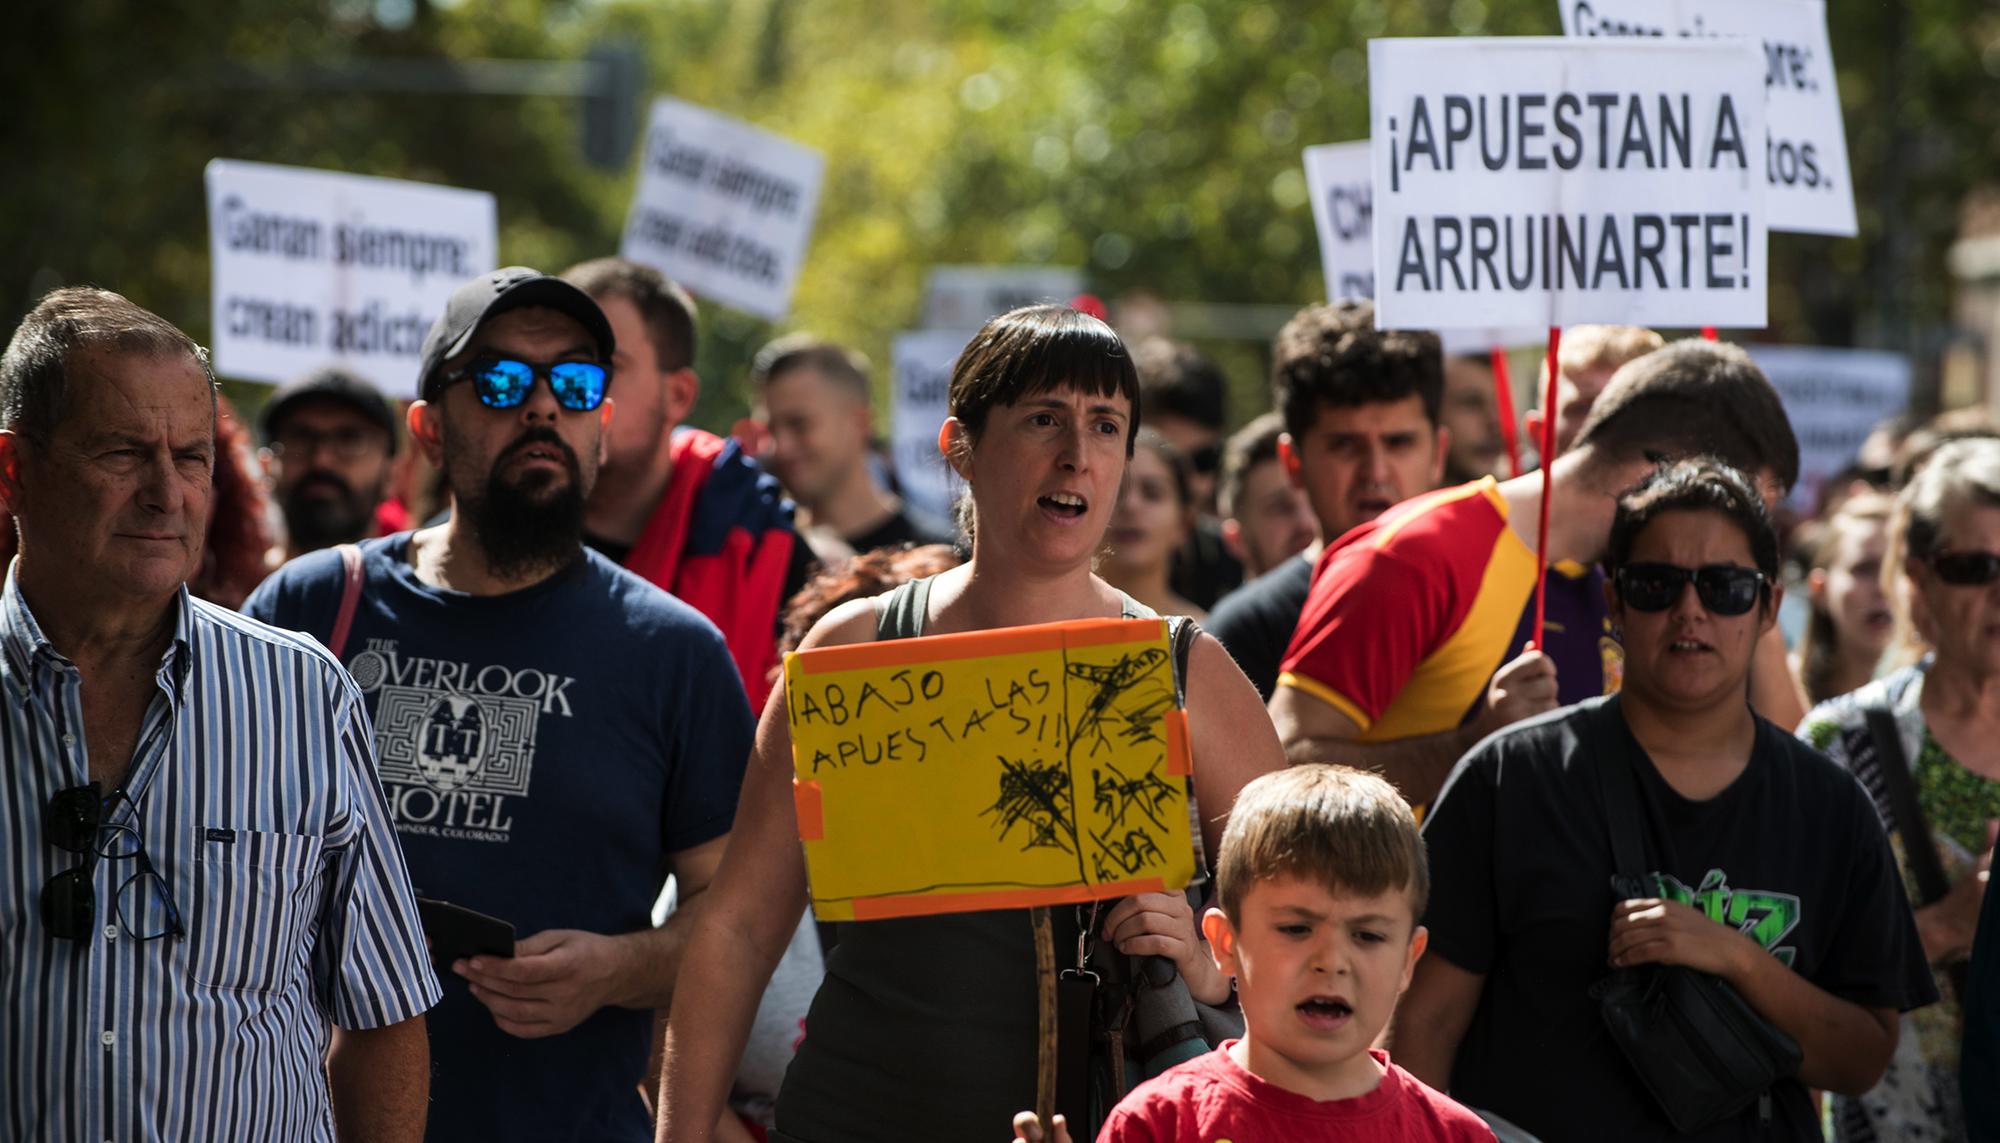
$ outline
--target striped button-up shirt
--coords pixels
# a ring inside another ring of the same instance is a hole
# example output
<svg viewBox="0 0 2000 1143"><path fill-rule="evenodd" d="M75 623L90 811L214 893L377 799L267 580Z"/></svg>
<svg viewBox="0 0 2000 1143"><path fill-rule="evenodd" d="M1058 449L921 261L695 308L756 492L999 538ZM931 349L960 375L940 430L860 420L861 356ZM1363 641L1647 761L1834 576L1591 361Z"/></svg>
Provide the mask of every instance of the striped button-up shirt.
<svg viewBox="0 0 2000 1143"><path fill-rule="evenodd" d="M0 1141L331 1140L334 1134L323 1058L333 1024L357 1030L385 1026L422 1013L439 998L405 868L375 775L372 738L358 693L343 671L319 645L179 594L174 638L161 664L124 790L107 820L133 826L180 914L185 936L137 941L120 921L120 890L139 864L132 857L95 862L95 925L83 941L56 939L43 923L39 903L45 882L85 860L52 844L43 816L54 794L88 782L81 675L44 637L9 571L0 600ZM149 932L133 888L125 891L126 916Z"/></svg>

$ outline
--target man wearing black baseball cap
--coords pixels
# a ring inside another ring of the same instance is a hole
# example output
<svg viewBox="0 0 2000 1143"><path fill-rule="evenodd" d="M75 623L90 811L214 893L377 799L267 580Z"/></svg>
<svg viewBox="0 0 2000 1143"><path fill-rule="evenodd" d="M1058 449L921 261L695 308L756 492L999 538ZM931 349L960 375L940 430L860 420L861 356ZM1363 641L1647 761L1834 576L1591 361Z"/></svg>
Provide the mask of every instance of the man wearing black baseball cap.
<svg viewBox="0 0 2000 1143"><path fill-rule="evenodd" d="M428 1140L652 1139L651 1127L632 1088L645 1069L655 1009L669 1006L686 914L656 930L649 917L669 871L684 902L707 887L730 829L752 731L751 712L721 633L689 605L626 572L582 543L583 509L603 459L615 338L599 307L577 287L530 270L509 267L459 287L424 343L419 399L407 416L412 440L444 474L453 511L444 524L364 542L352 574L334 552L316 553L280 568L244 606L251 617L318 636L350 669L372 718L391 817L419 892L513 926L477 939L426 918L446 995L428 1018L434 1073Z"/></svg>
<svg viewBox="0 0 2000 1143"><path fill-rule="evenodd" d="M339 368L324 368L291 382L268 400L259 413L259 429L265 445L264 461L273 496L285 516L287 558L343 543L352 543L376 534L397 445L395 414L382 394L367 381Z"/></svg>

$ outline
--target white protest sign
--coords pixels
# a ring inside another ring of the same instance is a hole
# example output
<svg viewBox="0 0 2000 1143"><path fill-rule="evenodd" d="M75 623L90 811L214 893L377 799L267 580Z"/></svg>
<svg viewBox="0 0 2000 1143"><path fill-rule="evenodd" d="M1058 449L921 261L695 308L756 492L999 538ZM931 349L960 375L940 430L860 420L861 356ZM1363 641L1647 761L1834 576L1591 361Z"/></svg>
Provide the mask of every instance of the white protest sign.
<svg viewBox="0 0 2000 1143"><path fill-rule="evenodd" d="M1502 328L1603 322L1647 325L1761 327L1765 324L1765 181L1755 157L1763 132L1762 54L1754 43L1738 39L1645 41L1513 37L1370 41L1377 323L1382 328Z"/></svg>
<svg viewBox="0 0 2000 1143"><path fill-rule="evenodd" d="M1584 37L1746 37L1760 43L1767 100L1763 167L1770 187L1767 208L1770 229L1853 237L1857 228L1837 82L1823 0L1558 0L1565 34Z"/></svg>
<svg viewBox="0 0 2000 1143"><path fill-rule="evenodd" d="M969 335L956 330L929 330L898 335L892 344L892 410L890 452L903 498L922 511L940 519L951 520L957 481L938 449L938 434L948 414L949 383L953 366Z"/></svg>
<svg viewBox="0 0 2000 1143"><path fill-rule="evenodd" d="M335 172L216 159L205 170L212 259L212 332L217 373L244 380L281 383L328 364L340 364L392 396L415 397L422 342L455 287L496 267L496 201L487 193Z"/></svg>
<svg viewBox="0 0 2000 1143"><path fill-rule="evenodd" d="M1328 300L1374 297L1374 258L1372 240L1372 173L1369 141L1363 141L1307 147L1302 154L1319 244Z"/></svg>
<svg viewBox="0 0 2000 1143"><path fill-rule="evenodd" d="M1083 272L1072 267L948 265L934 267L929 274L925 291L924 328L973 331L993 317L1024 305L1044 303L1064 303L1084 292Z"/></svg>
<svg viewBox="0 0 2000 1143"><path fill-rule="evenodd" d="M817 151L713 111L667 97L655 100L645 138L640 173L620 250L625 257L652 266L694 292L775 321L788 313L795 284L809 245L824 168L824 157Z"/></svg>
<svg viewBox="0 0 2000 1143"><path fill-rule="evenodd" d="M1800 477L1793 493L1793 503L1810 510L1825 479L1855 459L1862 443L1876 424L1902 411L1907 405L1912 370L1908 358L1889 352L1830 348L1751 345L1744 347L1779 392L1800 449Z"/></svg>
<svg viewBox="0 0 2000 1143"><path fill-rule="evenodd" d="M1319 242L1328 300L1374 298L1374 263L1372 205L1373 174L1368 140L1308 147L1302 153ZM1546 332L1540 325L1511 328L1438 329L1446 355L1484 354L1495 348L1511 348L1542 343Z"/></svg>

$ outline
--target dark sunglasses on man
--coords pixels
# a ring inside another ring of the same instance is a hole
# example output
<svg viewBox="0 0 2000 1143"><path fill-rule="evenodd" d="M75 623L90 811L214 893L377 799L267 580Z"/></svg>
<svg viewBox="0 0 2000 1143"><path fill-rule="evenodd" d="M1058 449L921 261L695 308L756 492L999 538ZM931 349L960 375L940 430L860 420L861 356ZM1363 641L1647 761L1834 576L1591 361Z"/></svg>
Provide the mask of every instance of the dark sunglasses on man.
<svg viewBox="0 0 2000 1143"><path fill-rule="evenodd" d="M596 362L568 361L549 363L532 363L513 358L486 355L444 375L437 391L462 381L471 380L478 400L489 409L506 410L517 408L526 401L538 378L546 380L559 405L568 411L585 412L597 409L605 398L610 380L610 369Z"/></svg>
<svg viewBox="0 0 2000 1143"><path fill-rule="evenodd" d="M1627 607L1644 612L1669 610L1680 599L1687 584L1693 583L1702 606L1715 615L1733 617L1748 613L1768 590L1767 577L1755 569L1731 565L1713 565L1692 569L1664 563L1634 563L1619 568L1614 577L1620 598Z"/></svg>
<svg viewBox="0 0 2000 1143"><path fill-rule="evenodd" d="M1932 556L1929 562L1942 581L1953 586L1986 586L2000 578L2000 554L1980 551L1963 552L1941 552Z"/></svg>
<svg viewBox="0 0 2000 1143"><path fill-rule="evenodd" d="M140 942L185 934L180 913L163 878L154 870L135 825L107 821L107 809L121 802L132 805L121 789L108 802L102 798L98 782L58 791L45 809L44 824L48 840L60 850L84 855L82 863L49 879L41 892L40 907L44 924L55 938L76 941L89 940L96 931L95 865L99 859L114 861L137 858L135 871L119 883L113 907L126 934ZM130 820L137 821L136 806Z"/></svg>
<svg viewBox="0 0 2000 1143"><path fill-rule="evenodd" d="M1210 443L1190 451L1187 455L1192 469L1195 473L1203 475L1213 475L1220 469L1222 457L1222 445L1218 443Z"/></svg>

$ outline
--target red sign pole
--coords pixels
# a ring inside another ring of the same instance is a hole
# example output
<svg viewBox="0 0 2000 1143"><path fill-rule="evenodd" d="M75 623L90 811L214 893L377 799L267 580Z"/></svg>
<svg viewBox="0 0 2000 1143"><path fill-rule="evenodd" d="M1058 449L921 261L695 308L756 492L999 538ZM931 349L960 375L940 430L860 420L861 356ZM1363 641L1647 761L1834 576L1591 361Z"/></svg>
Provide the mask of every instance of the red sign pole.
<svg viewBox="0 0 2000 1143"><path fill-rule="evenodd" d="M1539 650L1544 646L1545 594L1548 559L1548 536L1552 494L1551 473L1555 455L1555 409L1557 397L1558 362L1561 332L1560 327L1552 325L1549 329L1547 345L1547 382L1543 402L1543 415L1540 449L1543 488L1540 505L1536 554L1535 606L1532 647Z"/></svg>
<svg viewBox="0 0 2000 1143"><path fill-rule="evenodd" d="M1501 431L1510 469L1510 478L1522 475L1521 457L1507 358L1503 348L1495 346L1489 351Z"/></svg>

